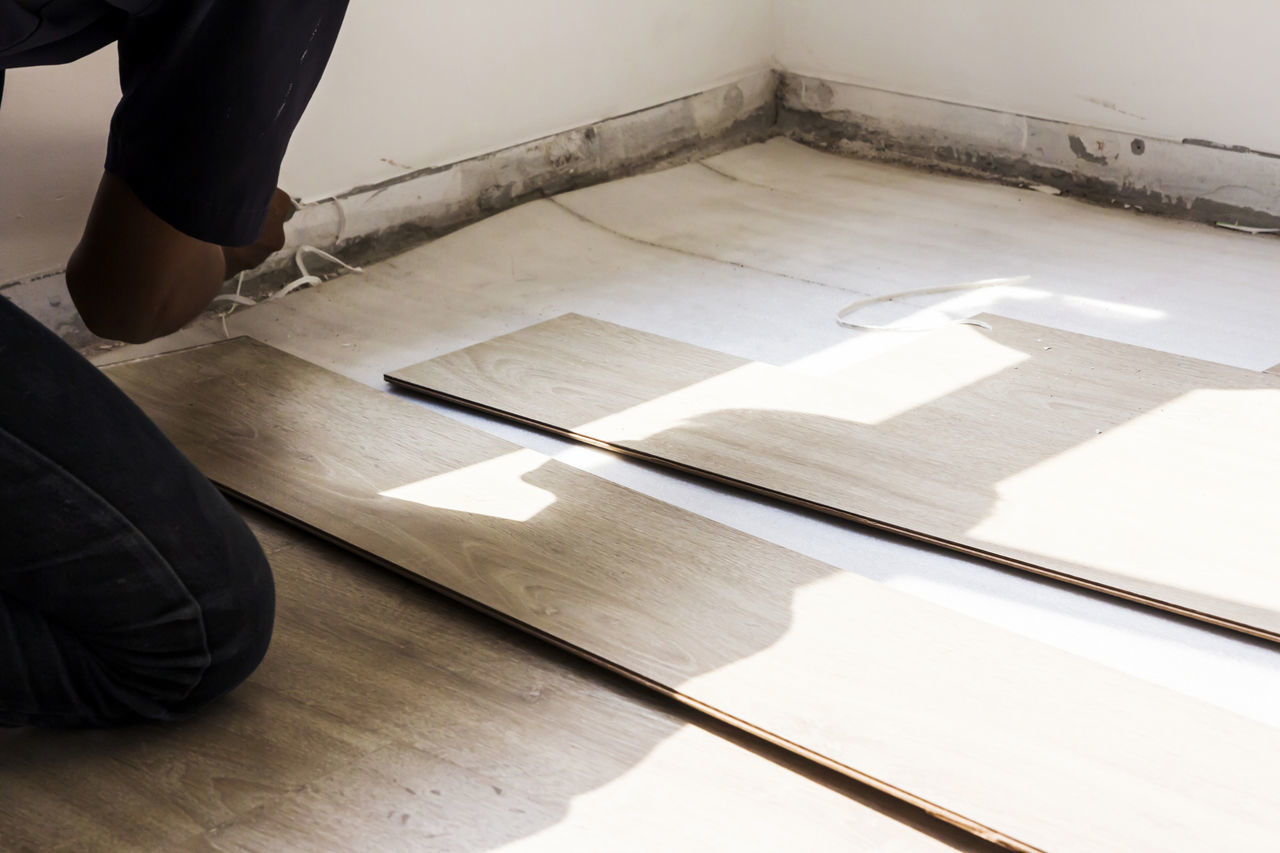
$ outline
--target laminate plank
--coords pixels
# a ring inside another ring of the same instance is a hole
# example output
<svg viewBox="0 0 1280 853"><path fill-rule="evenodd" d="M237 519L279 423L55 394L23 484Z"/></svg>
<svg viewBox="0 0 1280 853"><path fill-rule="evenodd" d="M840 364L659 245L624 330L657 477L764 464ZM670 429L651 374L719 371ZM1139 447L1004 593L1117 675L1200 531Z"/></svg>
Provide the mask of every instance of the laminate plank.
<svg viewBox="0 0 1280 853"><path fill-rule="evenodd" d="M691 712L667 706L566 656L538 648L516 633L253 510L248 521L270 554L278 589L277 633L265 663L247 684L197 718L179 725L106 732L0 732L0 848L6 851L341 850L345 849L470 851L538 849L541 839L575 837L585 849L606 849L635 830L637 797L645 798L645 825L670 838L672 850L706 850L681 839L702 839L711 826L736 850L766 850L770 839L791 835L817 850L983 851L987 845L885 797L795 769L687 721Z"/></svg>
<svg viewBox="0 0 1280 853"><path fill-rule="evenodd" d="M1280 829L1280 738L1275 730L1031 642L619 487L252 341L237 341L113 367L106 371L209 476L225 488L397 570L657 690L984 836L1021 850L1265 849Z"/></svg>
<svg viewBox="0 0 1280 853"><path fill-rule="evenodd" d="M541 850L715 850L770 851L796 844L828 851L855 849L897 851L996 850L953 829L943 838L931 837L803 780L693 726L669 734L615 779L574 797L571 815L537 786L536 769L548 780L563 775L560 768L538 767L539 760L557 756L532 754L527 745L516 748L534 785L508 787L500 775L488 775L404 745L381 751L272 805L191 840L185 849L231 851L431 850L445 853L501 849L510 853ZM577 753L576 732L564 729L534 742L541 747L557 743ZM491 740L501 744L521 729L490 732ZM612 735L636 743L638 737L615 726Z"/></svg>
<svg viewBox="0 0 1280 853"><path fill-rule="evenodd" d="M1280 639L1280 528L1272 522L1280 500L1280 381L1274 377L987 315L988 331L967 325L949 328L824 378L722 354L579 315L567 315L387 375L396 384L815 509L1273 640Z"/></svg>

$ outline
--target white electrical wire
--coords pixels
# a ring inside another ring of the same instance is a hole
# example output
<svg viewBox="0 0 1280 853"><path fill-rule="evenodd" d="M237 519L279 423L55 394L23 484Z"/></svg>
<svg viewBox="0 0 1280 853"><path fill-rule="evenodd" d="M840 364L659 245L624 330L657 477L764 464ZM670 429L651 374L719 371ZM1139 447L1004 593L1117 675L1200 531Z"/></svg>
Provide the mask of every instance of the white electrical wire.
<svg viewBox="0 0 1280 853"><path fill-rule="evenodd" d="M323 259L337 264L351 272L362 273L364 269L349 264L329 253L310 245L303 245L298 247L294 254L294 261L301 275L261 300L255 300L241 294L245 271L241 271L238 276L236 289L233 294L221 294L213 298L213 302L231 302L230 308L219 315L220 317L225 337L230 337L226 319L240 305L252 306L261 302L270 301L281 298L303 287L322 283L322 278L309 272L303 260L304 253L310 253L319 256Z"/></svg>
<svg viewBox="0 0 1280 853"><path fill-rule="evenodd" d="M334 204L338 214L337 233L334 239L334 245L340 245L343 237L346 225L346 215L344 207L338 196L334 195L328 198Z"/></svg>
<svg viewBox="0 0 1280 853"><path fill-rule="evenodd" d="M907 332L924 332L931 331L951 325L973 325L990 330L990 326L982 321L966 318L951 320L930 326L908 327L893 325L875 325L849 322L847 316L875 304L911 297L975 290L998 286L1014 286L1023 284L1030 280L1029 275L1005 278L996 278L961 284L911 290L859 300L847 305L836 313L836 324L846 328L861 330Z"/></svg>

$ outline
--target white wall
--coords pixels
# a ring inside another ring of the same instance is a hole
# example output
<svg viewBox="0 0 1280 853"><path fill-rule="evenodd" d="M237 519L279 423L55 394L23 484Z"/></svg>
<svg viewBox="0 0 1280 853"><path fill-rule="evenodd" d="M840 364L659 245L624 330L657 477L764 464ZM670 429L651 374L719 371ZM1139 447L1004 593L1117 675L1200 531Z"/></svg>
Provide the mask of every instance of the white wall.
<svg viewBox="0 0 1280 853"><path fill-rule="evenodd" d="M282 186L295 195L313 199L429 166L441 165L705 90L772 64L771 0L488 0L466 4L441 0L354 0L324 80L298 130L283 169ZM10 70L0 113L0 283L61 267L78 237L102 166L107 122L119 94L112 48L69 66Z"/></svg>
<svg viewBox="0 0 1280 853"><path fill-rule="evenodd" d="M1271 0L1079 0L1051 3L1040 0L777 0L777 60L783 69L811 76L1032 116L1174 140L1196 138L1280 153L1280 122L1277 118L1280 66L1275 40L1280 29L1280 5Z"/></svg>
<svg viewBox="0 0 1280 853"><path fill-rule="evenodd" d="M702 91L771 66L770 0L489 0L467 3L402 0L375 8L354 3L326 77L296 135L284 170L291 192L311 198L388 178L412 169L449 163Z"/></svg>
<svg viewBox="0 0 1280 853"><path fill-rule="evenodd" d="M0 103L0 283L29 274L43 272L63 266L81 231L101 174L106 148L107 125L119 93L114 49L99 52L72 65L7 71L3 99Z"/></svg>

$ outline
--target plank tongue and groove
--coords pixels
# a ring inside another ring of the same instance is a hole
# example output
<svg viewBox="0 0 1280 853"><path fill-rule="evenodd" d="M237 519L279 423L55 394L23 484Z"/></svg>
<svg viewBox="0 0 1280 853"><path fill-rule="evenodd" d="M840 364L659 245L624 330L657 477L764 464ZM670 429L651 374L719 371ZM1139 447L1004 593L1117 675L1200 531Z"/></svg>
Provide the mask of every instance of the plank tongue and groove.
<svg viewBox="0 0 1280 853"><path fill-rule="evenodd" d="M568 315L387 375L394 383L834 514L1263 637L1280 640L1280 440L1280 378L996 317L985 317L991 330L957 325L825 378L758 363L577 315Z"/></svg>
<svg viewBox="0 0 1280 853"><path fill-rule="evenodd" d="M252 341L239 340L112 367L106 371L203 471L224 488L412 577L743 728L926 809L973 832L1019 850L1262 850L1280 834L1280 732L996 629L594 477Z"/></svg>

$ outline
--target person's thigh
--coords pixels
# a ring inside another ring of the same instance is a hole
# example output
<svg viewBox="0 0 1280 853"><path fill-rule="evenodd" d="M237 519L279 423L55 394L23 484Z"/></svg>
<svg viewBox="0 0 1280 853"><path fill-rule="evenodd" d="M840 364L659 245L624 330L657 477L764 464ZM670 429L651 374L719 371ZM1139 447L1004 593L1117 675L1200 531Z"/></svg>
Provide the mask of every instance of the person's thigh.
<svg viewBox="0 0 1280 853"><path fill-rule="evenodd" d="M270 640L275 592L266 558L242 519L126 396L96 369L47 330L0 297L0 519L0 725L103 725L183 717L241 683L259 663Z"/></svg>

